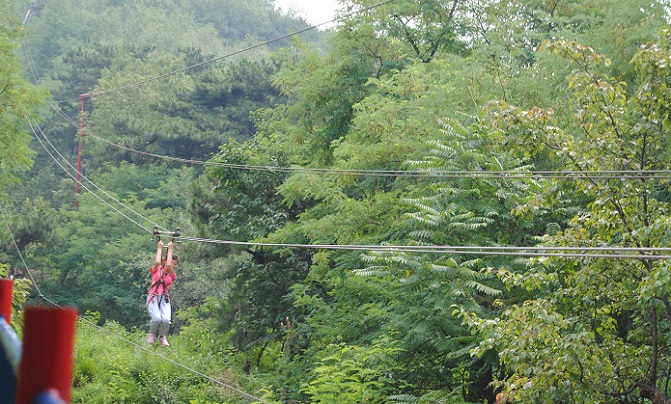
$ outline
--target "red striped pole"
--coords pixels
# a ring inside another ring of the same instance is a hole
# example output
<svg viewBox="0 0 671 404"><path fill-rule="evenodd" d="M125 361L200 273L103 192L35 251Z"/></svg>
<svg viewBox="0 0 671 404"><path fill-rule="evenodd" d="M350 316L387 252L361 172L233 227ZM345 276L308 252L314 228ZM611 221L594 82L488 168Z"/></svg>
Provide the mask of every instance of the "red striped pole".
<svg viewBox="0 0 671 404"><path fill-rule="evenodd" d="M6 323L11 325L12 303L13 283L13 279L0 279L0 315L4 317Z"/></svg>
<svg viewBox="0 0 671 404"><path fill-rule="evenodd" d="M77 310L69 308L62 309L38 307L29 307L25 310L23 346L19 369L17 395L17 404L31 404L39 394L51 389L55 390L64 402L69 403L72 384L74 337L77 315Z"/></svg>

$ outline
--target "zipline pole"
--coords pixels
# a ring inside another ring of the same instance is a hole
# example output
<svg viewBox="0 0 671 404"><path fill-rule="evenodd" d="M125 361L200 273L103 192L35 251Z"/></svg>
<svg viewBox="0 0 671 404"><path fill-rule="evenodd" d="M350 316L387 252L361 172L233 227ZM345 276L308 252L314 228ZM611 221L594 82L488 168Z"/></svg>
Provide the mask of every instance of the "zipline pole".
<svg viewBox="0 0 671 404"><path fill-rule="evenodd" d="M12 304L13 283L13 279L0 279L0 316L4 317L4 321L8 324L11 324Z"/></svg>
<svg viewBox="0 0 671 404"><path fill-rule="evenodd" d="M25 308L24 317L24 332L23 345L18 375L17 404L32 404L37 399L49 398L51 403L62 401L69 404L71 396L73 365L74 338L77 315L77 310L72 308L47 308L39 306Z"/></svg>
<svg viewBox="0 0 671 404"><path fill-rule="evenodd" d="M75 194L75 198L74 207L77 208L78 206L79 185L81 176L82 152L82 148L84 131L84 119L86 107L86 100L90 98L90 94L86 93L80 95L81 103L79 134L78 152L77 159L77 170L76 175Z"/></svg>

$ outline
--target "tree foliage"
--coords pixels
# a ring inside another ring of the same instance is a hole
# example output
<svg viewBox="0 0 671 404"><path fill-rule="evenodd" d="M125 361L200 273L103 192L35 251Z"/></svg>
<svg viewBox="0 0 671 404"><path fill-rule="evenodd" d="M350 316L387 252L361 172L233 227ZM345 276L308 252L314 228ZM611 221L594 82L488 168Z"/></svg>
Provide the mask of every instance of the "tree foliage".
<svg viewBox="0 0 671 404"><path fill-rule="evenodd" d="M504 384L508 396L516 400L544 400L615 402L625 397L642 397L656 404L669 401L666 338L670 318L665 260L656 259L653 251L643 249L663 247L667 232L667 197L659 192L667 181L648 174L667 168L668 152L665 128L668 124L665 100L660 99L668 76L666 59L669 55L669 31L665 29L659 42L645 46L637 54L633 62L639 81L633 84L635 91L628 91L627 85L606 75L610 61L582 44L560 40L548 46L550 50L572 62L578 68L568 81L574 113L570 121L558 123L549 110L522 111L505 106L492 109L492 119L526 150L529 136L552 151L565 167L576 172L574 191L586 194L590 200L561 232L543 237L543 245L624 248L632 248L631 258L568 258L531 261L531 270L516 277L515 281L533 288L531 278L542 279L551 286L543 295L507 309L498 320L477 322L486 339L483 347L495 347L510 373ZM529 203L542 206L555 200L552 186ZM606 176L608 172L623 173L614 178ZM637 173L629 178L627 172Z"/></svg>
<svg viewBox="0 0 671 404"><path fill-rule="evenodd" d="M21 34L20 23L15 17L13 4L4 0L0 4L0 54L2 58L0 65L0 170L0 187L5 188L11 181L15 181L19 171L29 169L35 153L29 148L30 138L28 123L37 118L37 108L46 95L45 91L37 88L23 78L19 54Z"/></svg>
<svg viewBox="0 0 671 404"><path fill-rule="evenodd" d="M32 5L34 13L24 32L0 9L9 57L0 60L9 70L11 96L0 126L19 141L3 149L13 172L30 164L24 120L40 95L23 80L16 53L19 38L24 39L24 62L41 88L48 88L56 99L38 131L65 160L74 160L81 133L86 191L74 196L73 165L58 166L46 149L20 187L11 188L17 203L7 208L12 233L0 231L0 259L14 276L34 275L39 290L59 304L75 304L88 320L135 342L144 339L147 268L153 258L152 226L183 229L179 278L173 289L174 324L169 355L270 400L282 402L495 402L495 396L521 402L667 402L669 313L667 260L662 257L668 238L667 144L669 30L656 31L667 22L663 3L638 1L438 0L378 2L351 0L341 2L344 17L328 35L315 31L299 39L259 43L306 25L302 20L275 12L269 0L121 2L97 0L87 4L58 0ZM243 402L202 378L176 370L166 362L144 358L133 345L117 344L89 327L80 329L75 375L75 400L101 402ZM628 258L551 253L528 259L518 256L537 247L563 249L619 248ZM465 252L457 247L522 249L514 253ZM379 245L425 247L425 251L378 250ZM23 252L27 267L13 254L16 246ZM90 93L81 116L82 93Z"/></svg>

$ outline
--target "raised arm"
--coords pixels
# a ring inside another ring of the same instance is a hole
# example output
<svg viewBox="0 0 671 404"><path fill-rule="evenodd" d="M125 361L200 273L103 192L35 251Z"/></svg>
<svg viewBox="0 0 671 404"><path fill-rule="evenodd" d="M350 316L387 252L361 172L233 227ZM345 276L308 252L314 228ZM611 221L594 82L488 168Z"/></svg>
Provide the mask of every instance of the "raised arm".
<svg viewBox="0 0 671 404"><path fill-rule="evenodd" d="M165 269L170 275L173 278L175 278L175 274L173 260L173 242L172 240L168 242L167 247L168 247L166 260Z"/></svg>
<svg viewBox="0 0 671 404"><path fill-rule="evenodd" d="M155 261L153 265L150 269L151 273L155 273L158 269L158 268L161 264L162 258L162 253L164 244L160 239L157 244L157 248L155 257Z"/></svg>

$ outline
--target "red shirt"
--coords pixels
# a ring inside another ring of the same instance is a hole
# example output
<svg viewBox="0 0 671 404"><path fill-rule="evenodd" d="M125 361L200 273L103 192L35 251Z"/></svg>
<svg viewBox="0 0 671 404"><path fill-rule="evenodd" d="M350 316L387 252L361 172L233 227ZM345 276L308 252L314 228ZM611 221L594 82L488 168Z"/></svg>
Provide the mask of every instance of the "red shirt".
<svg viewBox="0 0 671 404"><path fill-rule="evenodd" d="M165 294L169 296L169 290L171 285L177 276L172 277L167 271L164 271L163 266L158 266L157 270L152 274L152 279L151 277L152 285L149 290L149 295L160 295ZM165 283L165 291L164 288L163 283ZM163 282L160 281L162 277Z"/></svg>

